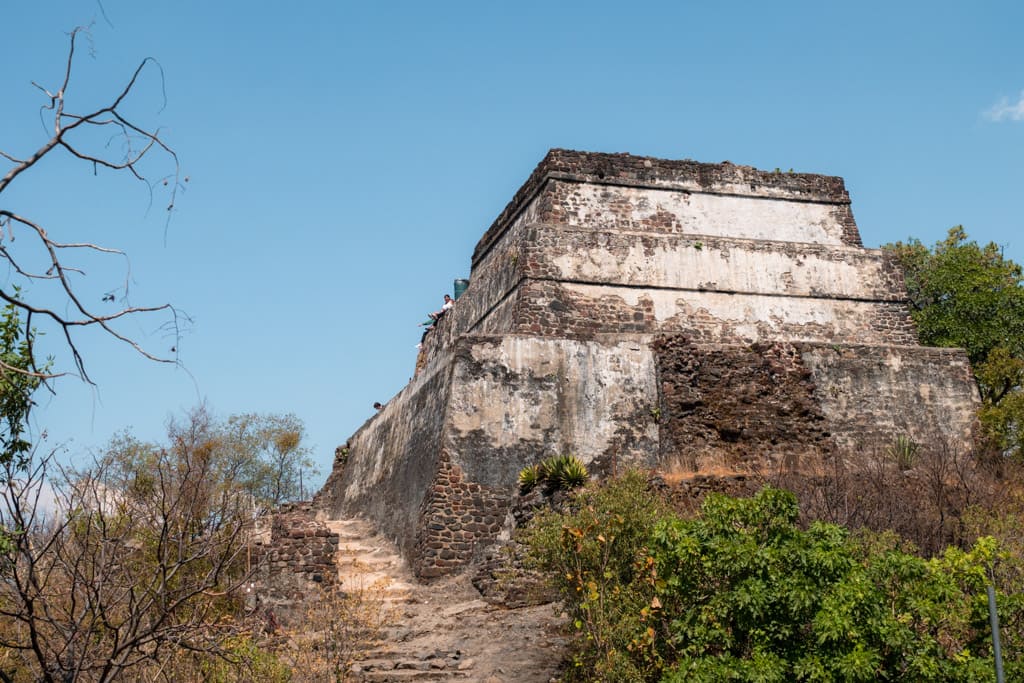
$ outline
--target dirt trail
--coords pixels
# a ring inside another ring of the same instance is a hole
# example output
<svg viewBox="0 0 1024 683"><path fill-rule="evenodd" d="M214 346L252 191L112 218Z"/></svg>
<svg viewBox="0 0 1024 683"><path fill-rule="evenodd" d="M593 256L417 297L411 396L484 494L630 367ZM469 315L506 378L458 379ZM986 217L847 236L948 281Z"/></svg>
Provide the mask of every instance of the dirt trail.
<svg viewBox="0 0 1024 683"><path fill-rule="evenodd" d="M342 588L360 589L376 583L382 587L382 598L390 607L394 616L379 643L355 664L352 671L354 680L386 682L397 681L440 681L453 680L488 683L546 683L557 678L564 651L564 641L560 633L563 618L556 615L551 605L507 609L491 605L482 600L467 575L451 577L423 585L416 581L392 544L375 533L368 523L358 520L338 520L327 523L340 537L337 559Z"/></svg>

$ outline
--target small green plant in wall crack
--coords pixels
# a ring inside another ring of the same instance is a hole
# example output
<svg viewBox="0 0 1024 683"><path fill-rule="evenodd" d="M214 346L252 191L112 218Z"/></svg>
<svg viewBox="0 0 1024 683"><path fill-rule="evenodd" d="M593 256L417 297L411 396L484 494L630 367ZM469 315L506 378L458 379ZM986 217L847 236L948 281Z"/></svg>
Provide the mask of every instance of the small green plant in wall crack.
<svg viewBox="0 0 1024 683"><path fill-rule="evenodd" d="M907 434L899 434L887 448L887 454L891 460L893 460L901 471L906 471L912 469L916 463L919 453L920 445L916 442Z"/></svg>

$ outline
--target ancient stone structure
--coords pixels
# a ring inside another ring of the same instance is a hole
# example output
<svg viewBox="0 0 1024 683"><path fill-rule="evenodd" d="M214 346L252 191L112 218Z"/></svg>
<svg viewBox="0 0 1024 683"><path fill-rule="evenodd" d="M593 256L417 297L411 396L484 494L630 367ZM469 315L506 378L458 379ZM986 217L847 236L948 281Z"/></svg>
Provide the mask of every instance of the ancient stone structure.
<svg viewBox="0 0 1024 683"><path fill-rule="evenodd" d="M316 501L331 515L362 514L395 539L421 577L438 576L462 565L503 531L520 469L554 453L575 453L597 474L631 466L698 475L758 471L784 465L814 471L828 458L860 459L891 444L897 436L962 445L968 440L976 400L967 360L962 351L919 347L906 302L901 272L881 250L863 249L842 178L806 174L770 173L743 166L552 150L485 234L473 254L470 288L426 340L423 368L411 382L349 440L344 466L337 466Z"/></svg>

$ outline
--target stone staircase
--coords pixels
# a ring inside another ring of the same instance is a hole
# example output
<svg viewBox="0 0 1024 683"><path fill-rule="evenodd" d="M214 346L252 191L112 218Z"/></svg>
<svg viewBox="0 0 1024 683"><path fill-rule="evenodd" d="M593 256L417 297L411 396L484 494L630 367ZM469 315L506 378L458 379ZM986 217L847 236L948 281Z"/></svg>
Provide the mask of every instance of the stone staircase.
<svg viewBox="0 0 1024 683"><path fill-rule="evenodd" d="M378 589L384 601L391 604L403 602L410 596L415 587L415 580L394 547L376 532L370 524L361 519L327 520L326 525L330 531L338 535L339 542L336 557L339 583L345 591L362 591L372 588Z"/></svg>
<svg viewBox="0 0 1024 683"><path fill-rule="evenodd" d="M450 577L427 584L418 583L394 546L362 519L329 520L325 524L340 537L336 558L341 589L347 592L371 593L386 615L378 639L351 665L351 680L371 682L428 681L462 681L490 683L544 683L557 679L564 654L564 641L560 633L565 618L557 615L551 604L509 610L483 601L467 575Z"/></svg>

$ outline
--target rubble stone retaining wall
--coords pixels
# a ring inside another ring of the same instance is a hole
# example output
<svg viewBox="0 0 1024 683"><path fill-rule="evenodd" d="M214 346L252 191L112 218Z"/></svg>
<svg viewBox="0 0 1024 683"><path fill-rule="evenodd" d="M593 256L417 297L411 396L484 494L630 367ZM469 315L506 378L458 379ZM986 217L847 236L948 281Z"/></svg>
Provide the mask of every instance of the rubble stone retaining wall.
<svg viewBox="0 0 1024 683"><path fill-rule="evenodd" d="M325 523L316 519L317 510L310 502L285 505L268 518L262 519L253 534L252 559L258 568L254 589L260 608L271 608L279 616L289 617L297 605L302 605L319 595L321 590L335 585L338 576L335 558L339 543L338 535L330 530Z"/></svg>

